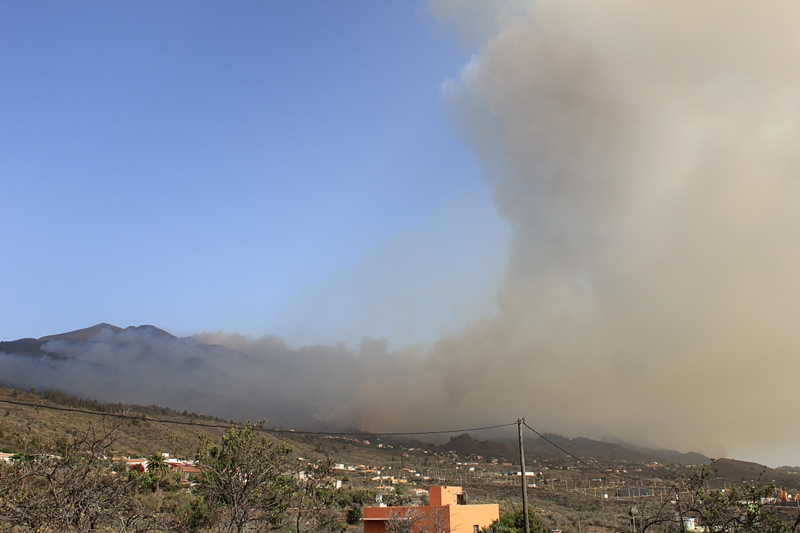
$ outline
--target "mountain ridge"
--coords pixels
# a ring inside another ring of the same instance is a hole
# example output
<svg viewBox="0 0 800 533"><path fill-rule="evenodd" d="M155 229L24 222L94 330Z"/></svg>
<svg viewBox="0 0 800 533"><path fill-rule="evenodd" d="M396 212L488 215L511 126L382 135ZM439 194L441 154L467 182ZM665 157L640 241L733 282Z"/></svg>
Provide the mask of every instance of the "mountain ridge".
<svg viewBox="0 0 800 533"><path fill-rule="evenodd" d="M38 338L24 338L11 341L0 341L0 352L38 357L48 357L56 359L63 359L64 357L42 349L48 342L61 341L75 344L83 342L87 342L101 334L106 330L111 331L114 335L128 331L148 331L163 338L178 338L163 330L151 325L130 326L124 329L108 323L100 323L93 326L63 333L48 335Z"/></svg>
<svg viewBox="0 0 800 533"><path fill-rule="evenodd" d="M695 452L685 454L672 450L649 449L624 443L609 443L584 437L570 438L551 433L546 433L531 440L526 440L525 447L526 455L533 459L542 459L550 461L570 458L557 447L565 449L583 461L594 459L613 460L630 463L649 463L662 462L680 464L709 464L710 458ZM509 460L513 463L518 460L518 450L515 442L505 441L479 440L466 433L451 437L448 442L436 446L437 450L443 452L454 452L460 455L477 456ZM676 460L667 460L664 456L679 458L690 457L696 461L692 463Z"/></svg>
<svg viewBox="0 0 800 533"><path fill-rule="evenodd" d="M257 373L247 381L249 370L257 364L247 354L216 345L209 345L192 338L180 338L152 325L131 326L123 329L105 322L90 327L42 337L0 342L0 353L5 371L0 376L0 385L25 390L49 390L108 403L146 404L157 403L182 411L204 412L225 418L258 420L266 418L277 424L294 425L299 423L316 430L326 426L312 415L314 409L299 399L293 399L269 386L260 386ZM263 366L255 369L264 372Z"/></svg>
<svg viewBox="0 0 800 533"><path fill-rule="evenodd" d="M108 329L116 333L123 331L123 329L107 323L101 323L90 327L63 333L45 336L38 339L40 341L62 340L70 342L83 342L100 333L103 329Z"/></svg>
<svg viewBox="0 0 800 533"><path fill-rule="evenodd" d="M320 391L303 381L303 372L319 372L320 361L313 359L294 365L294 361L301 361L303 353L278 342L274 351L258 358L218 344L208 344L195 337L180 338L152 325L130 326L124 329L106 322L90 327L35 339L29 338L0 342L0 350L4 371L0 378L0 385L23 389L51 390L108 403L159 404L182 411L187 410L233 419L267 419L275 425L331 430L330 415L342 393L334 387ZM526 441L526 452L546 460L562 459L566 455L547 440L583 459L598 457L617 461L689 464L707 464L710 458L695 452L683 453L672 450L648 448L620 441L608 442L581 437L571 438L545 432L543 437ZM457 436L440 446L440 450L513 460L517 454L515 441L479 441L466 434ZM335 369L344 374L351 371L344 364ZM287 370L295 373L291 380L286 377ZM358 385L357 378L351 378L350 383ZM330 381L340 385L341 378Z"/></svg>

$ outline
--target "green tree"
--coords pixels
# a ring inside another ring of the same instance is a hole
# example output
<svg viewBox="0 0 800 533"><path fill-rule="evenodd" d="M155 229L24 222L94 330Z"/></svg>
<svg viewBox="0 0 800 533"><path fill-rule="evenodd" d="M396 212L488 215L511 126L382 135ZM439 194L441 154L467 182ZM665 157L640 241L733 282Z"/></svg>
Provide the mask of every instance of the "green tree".
<svg viewBox="0 0 800 533"><path fill-rule="evenodd" d="M363 517L363 512L361 507L349 507L346 512L346 523L349 525L359 525Z"/></svg>
<svg viewBox="0 0 800 533"><path fill-rule="evenodd" d="M147 468L147 472L152 475L155 482L155 491L159 492L159 483L161 479L168 470L168 466L165 457L161 454L155 454L148 457Z"/></svg>
<svg viewBox="0 0 800 533"><path fill-rule="evenodd" d="M521 508L512 511L501 513L499 519L495 521L489 526L483 529L483 533L524 533L524 510ZM529 506L529 531L532 533L549 533L549 529L545 523L536 515L533 508Z"/></svg>
<svg viewBox="0 0 800 533"><path fill-rule="evenodd" d="M394 487L394 491L392 493L383 495L383 501L386 505L391 507L396 506L407 506L412 504L412 498L408 495L406 487L398 484Z"/></svg>
<svg viewBox="0 0 800 533"><path fill-rule="evenodd" d="M213 516L202 495L197 494L193 491L183 490L165 494L162 501L162 508L171 520L163 530L177 533L195 533L203 530L211 523Z"/></svg>
<svg viewBox="0 0 800 533"><path fill-rule="evenodd" d="M345 491L340 491L338 497L337 506L346 509L345 518L347 524L352 525L359 525L363 517L362 509L365 505L374 503L376 494L375 490L361 489L352 489Z"/></svg>
<svg viewBox="0 0 800 533"><path fill-rule="evenodd" d="M297 482L292 505L295 515L295 533L324 530L330 532L343 530L345 526L332 511L339 501L339 492L335 486L335 480L332 476L333 472L333 461L328 458L314 462L307 462L302 471L298 471L296 476Z"/></svg>
<svg viewBox="0 0 800 533"><path fill-rule="evenodd" d="M278 443L264 436L261 431L262 423L254 424L248 423L243 427L233 427L226 432L220 444L212 442L208 437L200 436L200 443L196 455L196 464L202 471L198 489L215 515L217 530L230 533L240 533L248 529L259 531L278 529L284 525L287 509L294 491L294 480L289 471L288 458L293 448L284 443Z"/></svg>

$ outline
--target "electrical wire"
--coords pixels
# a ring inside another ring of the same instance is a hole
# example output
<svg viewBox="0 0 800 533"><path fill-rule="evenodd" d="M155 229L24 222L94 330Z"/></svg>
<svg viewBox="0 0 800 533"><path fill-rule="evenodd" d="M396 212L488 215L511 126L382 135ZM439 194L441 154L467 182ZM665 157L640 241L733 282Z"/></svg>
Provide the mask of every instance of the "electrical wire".
<svg viewBox="0 0 800 533"><path fill-rule="evenodd" d="M0 403L59 411L70 412L115 418L179 425L211 428L226 429L236 424L221 424L165 419L119 413L106 413L84 409L23 402L4 399L0 399ZM289 429L258 428L265 433L286 434L341 436L409 436L463 433L515 426L517 422L510 423L470 428L443 430L396 432L385 432L371 433L358 431L344 432L309 431ZM583 462L576 456L550 440L523 421L523 425L544 440L553 446L579 462Z"/></svg>
<svg viewBox="0 0 800 533"><path fill-rule="evenodd" d="M523 418L522 424L529 429L534 433L547 442L566 454L573 458L580 463L584 462L577 457L560 446L556 444L540 433L527 424Z"/></svg>
<svg viewBox="0 0 800 533"><path fill-rule="evenodd" d="M31 403L0 399L1 403L60 411L71 412L132 420L136 420L169 424L215 428L228 429L232 424L221 424L197 422L163 419L117 413L106 413L84 409ZM370 433L358 431L342 432L308 431L289 429L260 428L262 432L282 434L321 435L338 436L405 436L461 433L513 426L516 422L506 424L460 429L424 431L396 432Z"/></svg>

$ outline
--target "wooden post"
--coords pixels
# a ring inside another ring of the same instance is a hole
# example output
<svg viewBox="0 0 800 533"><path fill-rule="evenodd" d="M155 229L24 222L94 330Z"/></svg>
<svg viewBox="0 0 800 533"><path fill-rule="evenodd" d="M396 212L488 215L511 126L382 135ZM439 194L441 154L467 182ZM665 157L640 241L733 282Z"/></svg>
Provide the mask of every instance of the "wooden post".
<svg viewBox="0 0 800 533"><path fill-rule="evenodd" d="M530 533L529 526L529 517L527 493L526 468L525 464L522 429L522 425L524 422L524 418L522 418L517 420L518 430L520 461L521 470L522 492L522 499L524 515L524 533Z"/></svg>

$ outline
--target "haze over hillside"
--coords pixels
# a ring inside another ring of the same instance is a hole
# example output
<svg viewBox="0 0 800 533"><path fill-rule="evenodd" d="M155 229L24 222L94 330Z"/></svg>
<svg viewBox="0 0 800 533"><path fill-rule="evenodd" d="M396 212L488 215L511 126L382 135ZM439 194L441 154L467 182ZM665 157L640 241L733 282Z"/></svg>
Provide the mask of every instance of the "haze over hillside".
<svg viewBox="0 0 800 533"><path fill-rule="evenodd" d="M324 413L335 413L335 401L348 401L345 396L335 397L341 386L336 380L348 375L352 387L360 381L354 353L349 372L336 373L331 363L341 364L341 353L330 359L306 360L307 368L298 367L305 355L278 342L269 357L256 357L217 345L206 344L194 338L179 338L150 325L123 328L103 323L85 329L33 339L0 342L0 364L5 370L0 380L0 385L22 389L52 390L79 397L113 403L159 405L233 419L268 419L270 427L283 426L308 430L325 428L343 430L360 429ZM567 438L553 433L529 442L527 451L537 457L563 459L565 455L558 447L582 458L596 457L633 462L661 461L688 464L707 464L708 457L698 454L646 448L622 442L609 443L586 438ZM518 456L514 443L477 440L464 433L439 446L439 450L513 460ZM324 376L325 389L311 379L313 375Z"/></svg>
<svg viewBox="0 0 800 533"><path fill-rule="evenodd" d="M800 464L796 366L800 341L800 60L800 3L608 0L469 1L430 0L422 25L405 3L209 3L204 10L179 3L62 4L49 11L24 2L0 4L0 48L9 51L0 97L5 104L0 136L12 144L2 152L1 324L14 322L18 331L38 331L45 323L68 329L106 319L123 325L146 322L191 336L176 337L153 326L109 328L4 343L0 379L11 386L56 389L101 400L158 404L238 418L269 418L273 423L399 431L488 426L525 417L543 432L600 440L607 435L639 445L782 464ZM417 30L443 30L444 46Z"/></svg>
<svg viewBox="0 0 800 533"><path fill-rule="evenodd" d="M229 418L258 420L265 417L275 424L289 423L307 428L317 428L324 425L324 416L313 416L321 405L333 399L324 389L305 387L295 374L303 369L291 367L293 350L276 340L270 357L257 359L238 351L188 338L178 338L153 326L121 328L106 324L99 325L67 333L0 343L0 361L3 366L2 385L25 389L49 389L98 401L164 405L180 411L189 410Z"/></svg>

